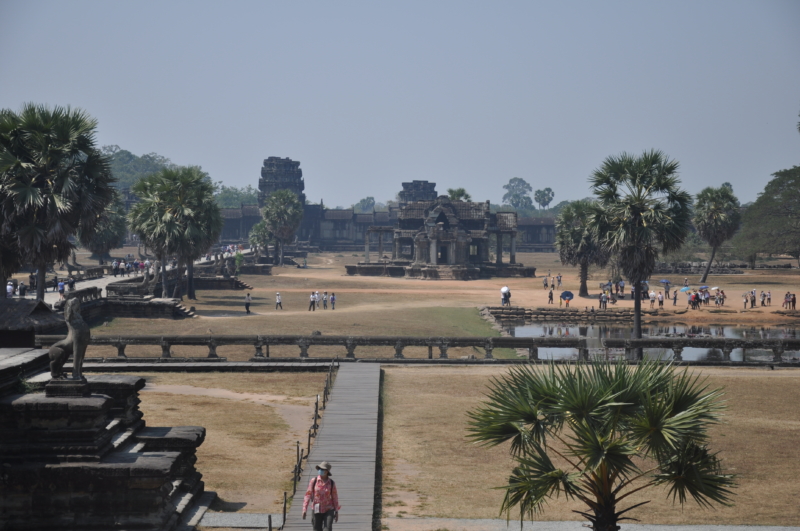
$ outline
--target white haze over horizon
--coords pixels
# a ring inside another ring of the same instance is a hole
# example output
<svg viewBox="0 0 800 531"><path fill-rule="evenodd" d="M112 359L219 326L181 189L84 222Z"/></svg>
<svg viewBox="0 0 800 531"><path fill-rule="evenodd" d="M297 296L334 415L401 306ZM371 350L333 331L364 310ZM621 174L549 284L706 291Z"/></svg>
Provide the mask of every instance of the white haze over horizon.
<svg viewBox="0 0 800 531"><path fill-rule="evenodd" d="M229 186L257 185L263 159L273 155L301 161L309 201L347 206L368 195L382 201L393 198L404 180L433 180L441 194L449 187L465 187L475 200L499 203L509 178L522 177L536 189L550 187L555 191L554 203L590 196L587 177L608 155L658 148L681 163L681 180L690 193L729 181L742 202L753 201L774 172L800 164L800 1L540 2L409 1L403 2L221 2L199 1L132 2L0 0L0 108L18 109L25 101L82 107L99 120L99 145L115 144L138 155L155 151L177 163L198 165Z"/></svg>

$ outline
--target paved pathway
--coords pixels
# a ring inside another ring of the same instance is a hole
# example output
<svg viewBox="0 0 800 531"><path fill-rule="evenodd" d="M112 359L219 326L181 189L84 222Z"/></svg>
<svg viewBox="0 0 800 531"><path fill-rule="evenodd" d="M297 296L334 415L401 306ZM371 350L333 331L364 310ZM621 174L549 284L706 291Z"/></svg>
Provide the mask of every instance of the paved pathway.
<svg viewBox="0 0 800 531"><path fill-rule="evenodd" d="M289 531L299 530L306 531L311 527L309 520L302 520L302 502L305 490L311 478L316 475L315 465L322 461L328 461L332 464L331 475L336 484L342 508L338 524L333 525L336 531L371 531L374 510L377 438L378 406L380 378L380 365L354 363L343 365L339 368L331 396L304 472L284 528Z"/></svg>

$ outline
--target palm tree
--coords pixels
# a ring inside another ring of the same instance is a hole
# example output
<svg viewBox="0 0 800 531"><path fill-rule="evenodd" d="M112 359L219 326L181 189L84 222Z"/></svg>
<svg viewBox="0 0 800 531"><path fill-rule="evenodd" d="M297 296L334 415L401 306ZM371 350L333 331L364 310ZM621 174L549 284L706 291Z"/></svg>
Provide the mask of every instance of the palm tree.
<svg viewBox="0 0 800 531"><path fill-rule="evenodd" d="M589 265L605 267L609 260L609 251L599 243L590 223L593 212L594 202L585 200L579 200L571 203L563 208L556 220L556 246L558 247L561 263L565 265L579 266L580 287L579 295L583 297L589 297L587 284Z"/></svg>
<svg viewBox="0 0 800 531"><path fill-rule="evenodd" d="M700 280L701 284L706 282L713 261L718 248L726 241L733 237L740 225L741 219L740 204L730 185L726 186L725 184L718 188L708 187L703 189L696 197L693 222L701 238L711 246L712 250L705 272Z"/></svg>
<svg viewBox="0 0 800 531"><path fill-rule="evenodd" d="M267 227L265 222L263 219L252 226L249 236L249 244L257 249L257 253L259 253L263 250L268 251L268 247L273 238L272 234Z"/></svg>
<svg viewBox="0 0 800 531"><path fill-rule="evenodd" d="M37 297L43 301L46 269L49 264L68 260L74 246L68 239L78 233L91 234L113 196L113 179L108 159L96 148L95 135L97 121L82 110L56 106L52 109L46 106L29 103L24 105L19 113L8 110L0 110L0 217L0 232L13 237L22 262L33 264L38 268L37 285Z"/></svg>
<svg viewBox="0 0 800 531"><path fill-rule="evenodd" d="M193 283L193 262L203 254L219 237L223 223L220 210L213 196L214 186L199 166L165 168L157 173L139 180L132 189L141 200L132 207L128 217L132 229L147 246L154 250L162 265L162 271L166 273L166 259L168 255L177 254L182 268L184 264L187 268L188 297L195 298ZM166 275L162 274L163 296L168 296Z"/></svg>
<svg viewBox="0 0 800 531"><path fill-rule="evenodd" d="M448 188L447 190L448 196L451 201L464 201L468 202L472 201L471 195L462 187L458 188Z"/></svg>
<svg viewBox="0 0 800 531"><path fill-rule="evenodd" d="M606 158L600 167L593 172L590 182L598 201L591 223L599 241L610 253L618 255L623 275L629 279L634 291L634 338L641 338L641 291L643 282L651 277L655 267L659 252L666 253L679 249L689 233L692 197L679 187L680 182L677 176L679 162L670 159L660 151L652 150L637 157L627 153ZM637 358L642 359L642 350L637 348Z"/></svg>
<svg viewBox="0 0 800 531"><path fill-rule="evenodd" d="M301 222L303 214L303 207L295 194L288 190L278 190L270 195L262 209L262 216L268 229L272 234L280 248L279 255L279 265L283 267L283 253L285 243L292 239Z"/></svg>
<svg viewBox="0 0 800 531"><path fill-rule="evenodd" d="M702 506L710 507L714 503L729 505L735 484L734 476L723 473L719 457L709 449L709 428L720 422L722 389L709 390L705 382L685 371L677 372L671 365L646 362L632 366L622 363L537 368L529 366L516 367L492 383L485 403L469 413L468 434L474 442L489 447L510 442L510 451L516 463L505 487L506 493L501 509L510 518L512 508L519 508L520 519L543 512L546 500L561 497L584 502L587 511L574 511L590 520L595 531L619 531L618 522L633 519L621 516L649 501L620 508L621 503L635 493L651 487L668 487L667 495L682 505L690 498Z"/></svg>

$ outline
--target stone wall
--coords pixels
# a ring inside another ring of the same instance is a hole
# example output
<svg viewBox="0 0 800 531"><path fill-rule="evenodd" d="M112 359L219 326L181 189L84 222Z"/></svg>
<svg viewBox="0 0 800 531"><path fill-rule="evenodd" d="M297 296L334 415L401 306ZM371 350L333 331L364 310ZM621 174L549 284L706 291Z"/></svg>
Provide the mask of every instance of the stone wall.
<svg viewBox="0 0 800 531"><path fill-rule="evenodd" d="M111 318L164 318L173 319L186 317L180 306L180 302L174 299L129 300L123 299L96 299L82 304L81 311L84 320L91 325L101 323Z"/></svg>
<svg viewBox="0 0 800 531"><path fill-rule="evenodd" d="M502 306L500 307L487 307L488 312L498 321L555 321L567 323L580 322L623 322L628 323L633 321L633 308L614 308L602 310L588 311L581 308L560 308L556 307L550 308L530 308Z"/></svg>

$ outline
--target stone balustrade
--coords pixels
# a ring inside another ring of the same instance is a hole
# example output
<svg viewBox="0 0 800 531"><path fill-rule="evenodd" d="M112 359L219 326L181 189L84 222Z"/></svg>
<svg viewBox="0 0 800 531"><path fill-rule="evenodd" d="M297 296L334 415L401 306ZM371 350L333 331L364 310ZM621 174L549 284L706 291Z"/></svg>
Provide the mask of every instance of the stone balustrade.
<svg viewBox="0 0 800 531"><path fill-rule="evenodd" d="M149 345L161 347L161 358L170 358L173 345L207 347L207 359L224 360L217 355L217 347L232 345L252 345L254 354L250 361L266 361L270 359L270 346L294 346L298 348L301 360L309 357L309 350L315 347L341 346L345 359L356 359L356 349L360 347L385 347L393 349L395 360L404 358L403 350L408 347L428 347L428 359L448 359L448 349L459 347L475 347L483 350L487 359L492 359L494 350L500 348L526 350L528 360L538 360L538 348L555 348L576 349L580 360L589 360L589 345L586 337L537 337L533 338L501 337L421 337L399 336L248 335L170 336L141 335L137 336L93 336L90 345L99 346L103 345L117 348L118 358L124 360L126 347L130 345ZM720 349L723 353L727 362L733 349L757 350L771 350L774 355L773 362L782 362L784 353L788 351L800 351L800 339L753 339L658 337L639 339L602 339L601 343L605 349L624 349L629 356L637 348L660 348L672 350L675 355L675 361L682 361L681 354L684 348ZM46 347L60 340L63 336L36 335L37 344ZM716 362L708 361L702 363L711 364Z"/></svg>

